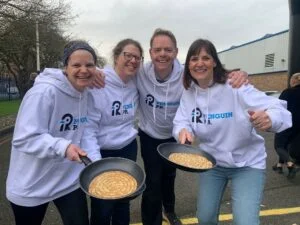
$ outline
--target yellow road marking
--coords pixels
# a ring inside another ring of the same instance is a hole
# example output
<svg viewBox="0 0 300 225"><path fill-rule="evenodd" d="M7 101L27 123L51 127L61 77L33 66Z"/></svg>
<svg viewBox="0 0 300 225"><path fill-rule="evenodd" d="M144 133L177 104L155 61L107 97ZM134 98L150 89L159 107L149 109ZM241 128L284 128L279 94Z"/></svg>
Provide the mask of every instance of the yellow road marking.
<svg viewBox="0 0 300 225"><path fill-rule="evenodd" d="M282 208L276 209L264 210L260 211L260 216L268 216L283 215L287 214L300 213L300 207L293 207L291 208ZM197 218L183 218L185 219L180 219L183 225L184 224L186 225L191 224L197 224L198 222ZM219 216L219 221L225 221L232 220L232 214L223 214ZM142 223L133 223L135 224L130 224L133 225L142 225ZM168 223L164 221L163 220L163 225L168 225Z"/></svg>

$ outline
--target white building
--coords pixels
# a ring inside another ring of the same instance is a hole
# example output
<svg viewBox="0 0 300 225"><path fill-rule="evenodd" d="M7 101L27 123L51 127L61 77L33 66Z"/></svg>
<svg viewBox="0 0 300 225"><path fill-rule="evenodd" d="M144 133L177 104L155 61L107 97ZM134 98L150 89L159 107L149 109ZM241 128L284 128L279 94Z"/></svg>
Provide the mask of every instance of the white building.
<svg viewBox="0 0 300 225"><path fill-rule="evenodd" d="M238 46L233 46L230 48L222 51L218 53L220 60L224 64L226 69L240 69L247 72L250 75L270 73L284 72L288 70L288 50L289 32L290 31L286 30L275 34L267 34L261 38L255 40Z"/></svg>

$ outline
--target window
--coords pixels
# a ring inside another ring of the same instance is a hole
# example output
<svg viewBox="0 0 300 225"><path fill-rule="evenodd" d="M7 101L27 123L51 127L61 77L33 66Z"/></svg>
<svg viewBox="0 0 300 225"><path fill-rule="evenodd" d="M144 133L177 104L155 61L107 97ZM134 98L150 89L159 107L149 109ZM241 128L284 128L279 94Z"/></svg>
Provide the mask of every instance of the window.
<svg viewBox="0 0 300 225"><path fill-rule="evenodd" d="M274 66L274 62L275 54L273 53L271 54L267 54L265 57L265 67L273 67Z"/></svg>

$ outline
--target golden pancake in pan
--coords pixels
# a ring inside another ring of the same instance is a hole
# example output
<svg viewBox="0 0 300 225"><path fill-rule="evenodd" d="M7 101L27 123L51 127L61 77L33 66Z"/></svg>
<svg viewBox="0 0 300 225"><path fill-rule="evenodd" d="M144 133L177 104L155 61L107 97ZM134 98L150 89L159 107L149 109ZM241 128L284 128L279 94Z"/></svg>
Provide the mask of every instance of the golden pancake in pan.
<svg viewBox="0 0 300 225"><path fill-rule="evenodd" d="M168 158L172 162L180 165L183 166L195 169L209 169L213 167L213 165L211 161L204 157L196 154L188 153L171 153Z"/></svg>
<svg viewBox="0 0 300 225"><path fill-rule="evenodd" d="M91 182L89 186L89 193L94 196L103 199L116 199L121 198L125 196L127 196L135 192L137 188L137 182L135 178L131 175L125 172L121 171L107 171L107 172L100 173L102 174L96 176Z"/></svg>

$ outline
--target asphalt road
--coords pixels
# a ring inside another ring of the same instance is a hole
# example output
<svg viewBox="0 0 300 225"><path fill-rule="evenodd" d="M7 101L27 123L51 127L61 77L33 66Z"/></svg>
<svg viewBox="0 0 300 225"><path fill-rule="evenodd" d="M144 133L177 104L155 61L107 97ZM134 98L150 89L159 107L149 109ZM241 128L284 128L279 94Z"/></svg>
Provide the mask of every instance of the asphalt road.
<svg viewBox="0 0 300 225"><path fill-rule="evenodd" d="M269 133L261 133L265 137L268 155L267 162L267 180L264 192L264 199L261 208L261 225L300 225L300 172L297 174L295 179L289 181L286 177L286 170L284 175L280 175L272 171L271 166L275 163L277 158L273 148L273 134ZM178 215L184 224L196 224L195 214L196 210L197 174L183 171L177 171L176 188L176 210ZM11 138L9 135L4 137L0 137L0 225L14 225L14 219L10 207L5 197L5 182L8 168L10 152L10 144ZM220 225L228 225L232 224L231 215L230 194L230 185L223 198L221 210L221 218ZM52 204L50 204L43 225L60 225L62 224L56 209ZM131 202L131 223L137 225L141 223L140 212L140 208L141 198L139 197ZM139 155L138 159L138 163L143 164Z"/></svg>

